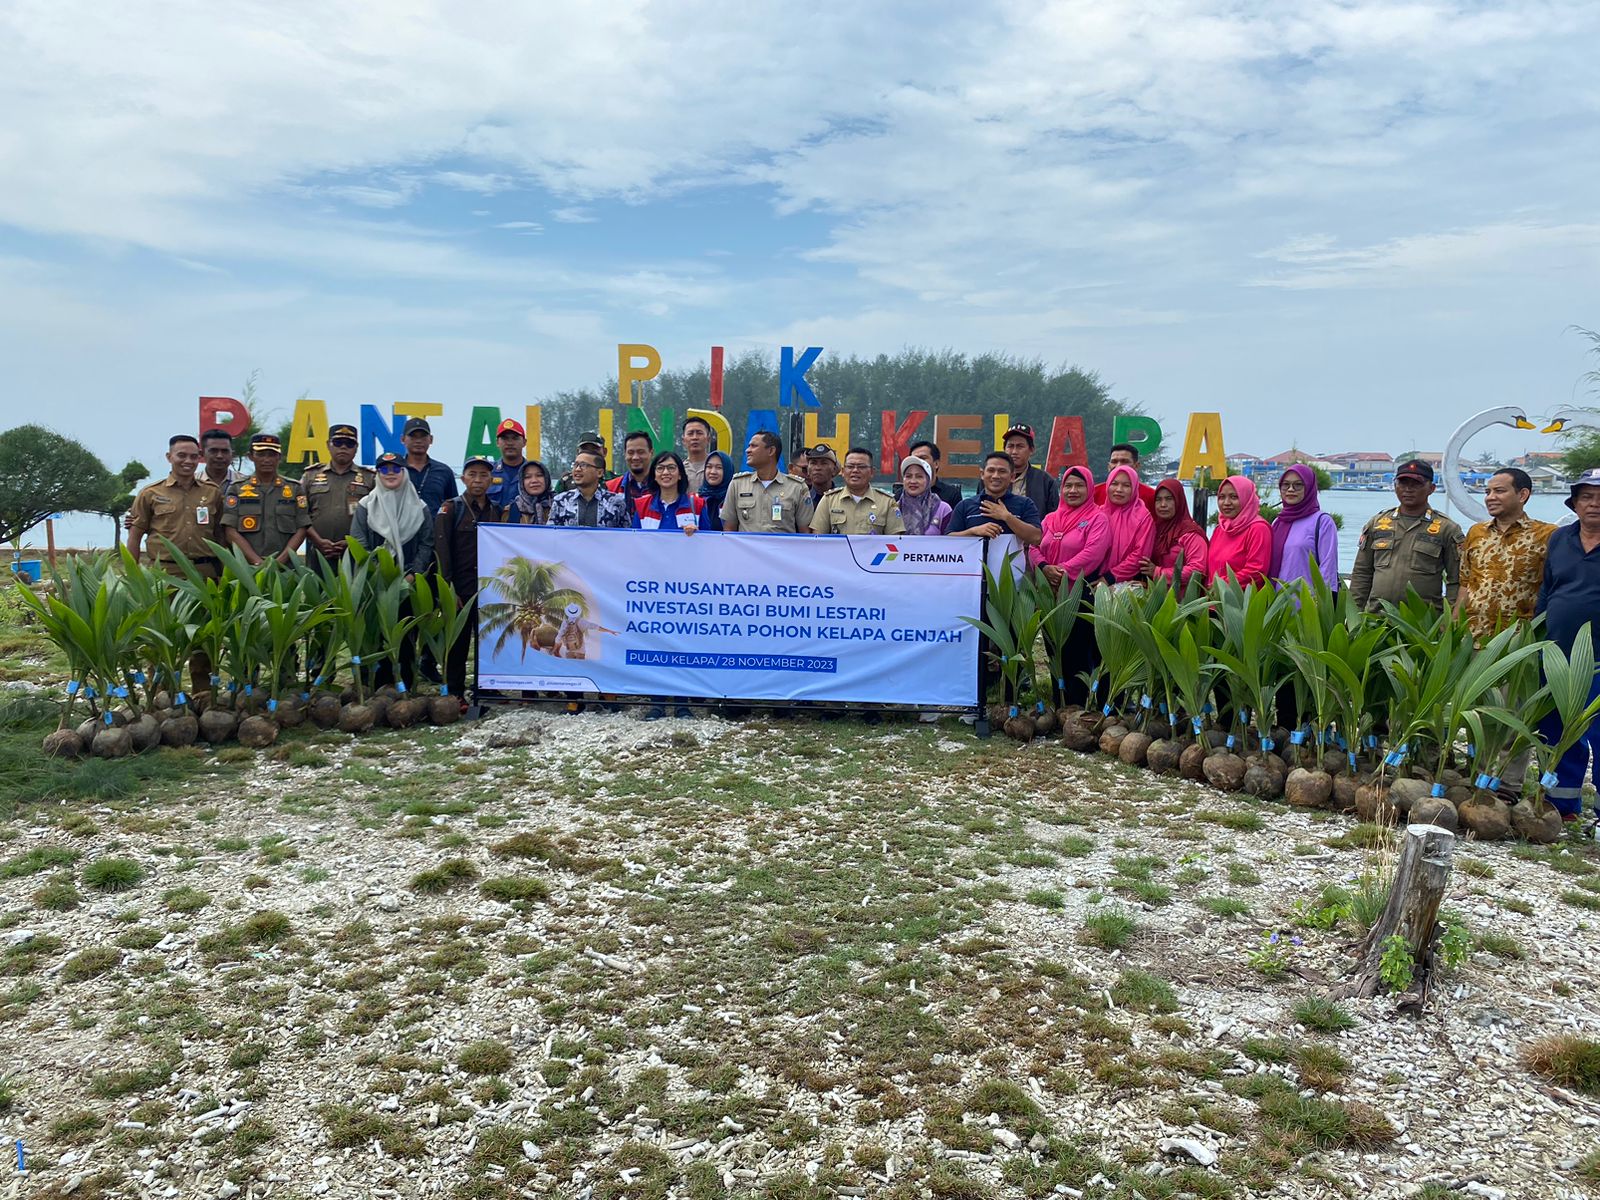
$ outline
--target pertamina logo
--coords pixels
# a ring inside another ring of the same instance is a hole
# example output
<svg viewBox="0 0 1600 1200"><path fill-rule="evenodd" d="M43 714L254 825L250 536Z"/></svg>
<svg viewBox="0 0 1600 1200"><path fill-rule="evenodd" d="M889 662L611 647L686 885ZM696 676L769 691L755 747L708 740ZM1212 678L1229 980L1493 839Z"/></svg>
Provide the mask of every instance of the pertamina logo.
<svg viewBox="0 0 1600 1200"><path fill-rule="evenodd" d="M877 554L872 561L870 565L875 567L885 562L894 561L899 557L898 548L892 543L886 543L886 550Z"/></svg>

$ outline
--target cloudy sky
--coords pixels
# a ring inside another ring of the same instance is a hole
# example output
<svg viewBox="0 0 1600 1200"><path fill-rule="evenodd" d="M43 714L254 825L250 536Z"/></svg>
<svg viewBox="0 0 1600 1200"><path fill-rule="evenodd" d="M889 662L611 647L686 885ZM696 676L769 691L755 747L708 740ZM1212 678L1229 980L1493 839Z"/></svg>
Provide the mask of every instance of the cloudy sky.
<svg viewBox="0 0 1600 1200"><path fill-rule="evenodd" d="M263 396L283 413L306 390L352 418L359 404L438 399L449 407L442 444L460 445L471 404L519 405L608 375L619 340L653 342L673 366L703 361L710 347L807 346L867 354L910 346L1002 351L1090 368L1176 432L1189 410L1221 410L1231 450L1438 447L1463 415L1516 402L1533 415L1581 397L1587 345L1566 327L1600 325L1600 156L1596 152L1598 7L1589 0L1493 3L1058 1L1050 4L480 3L176 0L157 5L15 0L0 11L0 425L43 417L105 455L154 458L169 432L191 427L197 395L230 394L258 367Z"/></svg>

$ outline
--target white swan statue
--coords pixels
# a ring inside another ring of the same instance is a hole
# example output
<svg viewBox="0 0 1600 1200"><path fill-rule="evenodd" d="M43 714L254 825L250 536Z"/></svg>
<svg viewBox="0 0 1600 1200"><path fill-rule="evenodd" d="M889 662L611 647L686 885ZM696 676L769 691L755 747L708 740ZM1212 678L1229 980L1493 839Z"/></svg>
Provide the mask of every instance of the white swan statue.
<svg viewBox="0 0 1600 1200"><path fill-rule="evenodd" d="M1521 406L1501 406L1479 412L1460 425L1452 435L1444 451L1441 467L1447 495L1452 505L1473 523L1489 520L1489 515L1481 500L1470 492L1460 478L1459 462L1462 450L1468 441L1484 429L1497 424L1524 430L1534 430L1539 428L1529 421Z"/></svg>
<svg viewBox="0 0 1600 1200"><path fill-rule="evenodd" d="M1539 432L1546 434L1567 432L1569 427L1586 428L1600 430L1600 411L1572 406L1563 406L1556 409L1545 418L1547 423Z"/></svg>

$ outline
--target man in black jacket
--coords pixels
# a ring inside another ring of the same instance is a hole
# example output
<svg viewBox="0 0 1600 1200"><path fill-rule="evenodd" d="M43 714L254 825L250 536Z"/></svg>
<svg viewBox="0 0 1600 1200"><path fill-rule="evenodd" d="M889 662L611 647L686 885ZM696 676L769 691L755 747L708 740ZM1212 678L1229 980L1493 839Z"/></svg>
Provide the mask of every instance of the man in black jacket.
<svg viewBox="0 0 1600 1200"><path fill-rule="evenodd" d="M462 698L463 709L468 652L476 631L476 612L478 584L477 526L505 521L505 510L488 497L495 464L486 457L474 457L467 460L462 473L465 495L445 501L435 520L435 551L439 571L454 589L459 606L471 606L474 614L450 650L446 665L446 683L452 695Z"/></svg>
<svg viewBox="0 0 1600 1200"><path fill-rule="evenodd" d="M1035 447L1034 433L1030 425L1016 423L1006 430L1002 442L1003 451L1011 460L1016 474L1011 488L1012 494L1025 496L1032 500L1041 517L1054 512L1059 505L1059 485L1046 472L1032 465L1030 460Z"/></svg>

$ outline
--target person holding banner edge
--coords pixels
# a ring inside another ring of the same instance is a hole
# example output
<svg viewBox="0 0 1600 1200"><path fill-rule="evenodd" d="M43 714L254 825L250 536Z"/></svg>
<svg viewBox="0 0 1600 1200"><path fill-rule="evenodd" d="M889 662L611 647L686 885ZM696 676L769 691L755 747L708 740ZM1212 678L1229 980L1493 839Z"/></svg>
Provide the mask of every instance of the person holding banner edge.
<svg viewBox="0 0 1600 1200"><path fill-rule="evenodd" d="M997 450L986 455L982 468L980 493L961 501L952 513L948 536L993 537L1009 532L1024 546L1037 546L1043 539L1040 515L1034 502L1026 496L1014 494L1012 488L1015 477L1012 457Z"/></svg>
<svg viewBox="0 0 1600 1200"><path fill-rule="evenodd" d="M680 530L686 534L692 534L698 529L711 530L712 526L703 497L685 491L686 468L677 451L667 450L657 454L647 470L649 490L634 502L633 528L649 530Z"/></svg>

